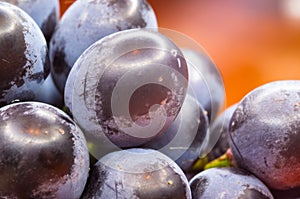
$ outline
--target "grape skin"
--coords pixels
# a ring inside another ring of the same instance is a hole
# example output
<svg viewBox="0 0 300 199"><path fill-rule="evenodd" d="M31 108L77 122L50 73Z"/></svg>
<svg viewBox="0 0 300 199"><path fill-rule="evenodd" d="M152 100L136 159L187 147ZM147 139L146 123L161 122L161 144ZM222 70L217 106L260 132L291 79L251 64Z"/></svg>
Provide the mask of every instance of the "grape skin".
<svg viewBox="0 0 300 199"><path fill-rule="evenodd" d="M55 83L61 93L63 94L66 81L71 68L80 55L92 44L102 38L113 33L128 29L143 28L157 28L157 23L155 13L146 0L122 0L118 1L104 0L93 1L77 0L69 7L63 15L51 39L49 50L50 50L51 72Z"/></svg>
<svg viewBox="0 0 300 199"><path fill-rule="evenodd" d="M221 168L212 168L201 172L192 178L189 183L191 188L192 194L193 199L205 199L209 198L236 199L274 199L270 191L265 184L253 175L246 171L238 168L232 167L223 167Z"/></svg>
<svg viewBox="0 0 300 199"><path fill-rule="evenodd" d="M253 173L266 183L270 188L282 190L294 188L300 186L300 133L299 129L300 113L299 105L300 97L300 81L296 80L278 80L280 81L270 82L255 89L245 96L239 104L234 113L230 122L230 146L237 164L241 167Z"/></svg>
<svg viewBox="0 0 300 199"><path fill-rule="evenodd" d="M182 48L183 55L187 61L189 73L189 84L188 93L196 98L199 102L204 108L207 112L208 118L210 122L214 121L214 120L220 112L224 102L225 96L225 91L222 77L219 70L210 57L202 52L187 48Z"/></svg>
<svg viewBox="0 0 300 199"><path fill-rule="evenodd" d="M74 199L79 198L83 191L88 176L89 166L89 160L87 144L83 134L74 122L62 111L54 107L47 104L36 102L21 102L2 107L0 110L0 173L0 198L48 198L63 199L67 198Z"/></svg>
<svg viewBox="0 0 300 199"><path fill-rule="evenodd" d="M36 100L39 95L40 90L44 81L49 74L50 66L48 55L48 50L46 41L40 29L31 17L21 9L11 4L4 2L0 2L0 106L6 105L14 101L21 101Z"/></svg>
<svg viewBox="0 0 300 199"><path fill-rule="evenodd" d="M40 28L44 35L47 42L48 43L49 42L57 24L58 24L60 12L60 7L59 0L25 0L27 1L21 0L0 0L6 2L13 4L17 6L23 10L31 16Z"/></svg>
<svg viewBox="0 0 300 199"><path fill-rule="evenodd" d="M237 104L233 104L227 108L219 115L217 117L212 123L209 129L208 138L205 148L205 150L204 154L206 154L209 159L209 161L211 161L219 157L225 153L229 148L229 127L231 118L237 106Z"/></svg>
<svg viewBox="0 0 300 199"><path fill-rule="evenodd" d="M195 98L188 94L187 95L180 111L176 119L171 125L166 132L152 140L148 143L143 146L149 148L156 149L170 157L179 165L182 170L186 173L192 172L192 167L196 160L202 155L202 151L205 144L206 136L208 136L208 129L209 125L208 118L206 112L200 103Z"/></svg>
<svg viewBox="0 0 300 199"><path fill-rule="evenodd" d="M66 84L65 95L66 106L85 133L89 142L93 143L100 153L104 151L107 144L122 148L135 147L141 146L162 133L167 129L177 116L185 97L187 89L188 73L186 63L179 48L170 40L162 34L155 31L144 29L132 29L118 32L105 37L92 45L81 55L74 65L70 73ZM125 127L132 127L133 130L139 129L138 133L143 135L130 135ZM157 117L150 117L151 108L158 113ZM160 126L151 124L155 120ZM178 52L176 54L172 53L174 51ZM119 114L119 110L124 110ZM116 103L114 100L120 100ZM159 111L165 111L163 114ZM154 127L152 129L147 126Z"/></svg>
<svg viewBox="0 0 300 199"><path fill-rule="evenodd" d="M90 174L90 178L83 195L82 194L82 199L86 199L129 198L133 198L154 199L158 198L165 199L191 199L191 195L187 180L183 172L174 161L156 150L146 149L137 149L133 148L133 149L124 150L110 153L99 160L92 169Z"/></svg>

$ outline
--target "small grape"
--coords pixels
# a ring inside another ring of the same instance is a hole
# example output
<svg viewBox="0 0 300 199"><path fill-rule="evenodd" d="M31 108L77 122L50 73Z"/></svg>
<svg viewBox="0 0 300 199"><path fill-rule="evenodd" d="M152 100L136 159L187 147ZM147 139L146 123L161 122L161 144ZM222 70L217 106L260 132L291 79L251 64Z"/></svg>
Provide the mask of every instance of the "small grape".
<svg viewBox="0 0 300 199"><path fill-rule="evenodd" d="M209 121L213 121L216 117L221 109L223 105L225 97L225 91L222 77L220 72L218 68L208 56L201 52L186 48L182 48L182 53L183 51L184 56L187 61L189 73L189 86L188 93L196 98L204 108L207 112L208 117Z"/></svg>
<svg viewBox="0 0 300 199"><path fill-rule="evenodd" d="M209 129L209 132L207 137L208 139L205 147L204 154L206 154L209 159L209 161L213 160L219 157L225 153L229 148L229 126L232 115L237 106L237 104L233 104L227 108L219 115L217 117L212 123Z"/></svg>
<svg viewBox="0 0 300 199"><path fill-rule="evenodd" d="M242 199L274 199L270 191L266 185L253 175L246 171L238 168L232 167L224 167L222 168L212 168L201 172L192 178L189 183L191 188L192 196L193 199Z"/></svg>
<svg viewBox="0 0 300 199"><path fill-rule="evenodd" d="M207 135L208 131L209 124L207 115L205 111L199 102L193 97L187 94L180 111L176 119L171 125L166 132L152 140L148 143L144 145L144 147L158 150L171 158L179 165L182 170L186 173L192 172L192 166L202 154L205 139Z"/></svg>

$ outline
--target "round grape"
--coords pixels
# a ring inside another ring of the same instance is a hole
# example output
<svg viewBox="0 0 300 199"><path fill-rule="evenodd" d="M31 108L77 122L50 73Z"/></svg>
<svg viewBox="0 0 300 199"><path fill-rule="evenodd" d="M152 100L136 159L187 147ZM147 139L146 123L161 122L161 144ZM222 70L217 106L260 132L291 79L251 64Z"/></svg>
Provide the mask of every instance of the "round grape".
<svg viewBox="0 0 300 199"><path fill-rule="evenodd" d="M211 198L218 199L216 198L229 199L272 199L274 198L271 193L267 186L261 181L253 175L246 171L238 168L232 167L229 168L223 167L221 168L212 168L201 172L192 178L189 183L191 188L192 196L193 199L206 199Z"/></svg>
<svg viewBox="0 0 300 199"><path fill-rule="evenodd" d="M253 173L268 185L271 189L281 189L281 190L294 188L300 186L300 103L300 81L296 80L281 80L273 82L270 82L255 89L245 96L239 104L233 114L230 124L229 133L230 131L230 146L237 164L241 167Z"/></svg>
<svg viewBox="0 0 300 199"><path fill-rule="evenodd" d="M99 160L92 169L91 171L89 180L83 195L82 194L82 199L92 198L96 199L119 198L135 198L152 199L156 198L171 199L191 199L191 194L187 179L182 171L174 161L157 151L149 149L129 149L110 153Z"/></svg>
<svg viewBox="0 0 300 199"><path fill-rule="evenodd" d="M84 51L87 48L95 42L104 37L115 32L129 29L142 28L157 28L157 23L154 11L146 0L95 0L91 1L83 0L77 0L66 10L61 19L50 42L50 58L52 65L51 73L57 86L61 93L64 93L65 83L71 68L77 59Z"/></svg>
<svg viewBox="0 0 300 199"><path fill-rule="evenodd" d="M0 106L3 106L15 101L35 100L39 94L42 85L46 77L48 76L50 68L46 41L40 29L29 15L19 8L11 4L4 2L0 2Z"/></svg>
<svg viewBox="0 0 300 199"><path fill-rule="evenodd" d="M45 37L47 42L49 42L52 35L59 20L60 10L60 5L59 0L0 0L1 1L7 2L13 4L17 6L23 10L33 18L42 31Z"/></svg>
<svg viewBox="0 0 300 199"><path fill-rule="evenodd" d="M62 111L54 107L47 104L36 102L22 102L5 106L0 109L0 198L37 198L74 199L79 198L82 193L87 180L89 168L89 157L87 144L82 132L68 116Z"/></svg>
<svg viewBox="0 0 300 199"><path fill-rule="evenodd" d="M209 129L209 132L207 138L208 138L205 144L206 144L204 151L204 154L206 154L210 161L215 159L221 156L222 155L230 148L229 143L229 126L231 118L237 106L237 104L233 104L227 108L219 115L217 117L212 123Z"/></svg>
<svg viewBox="0 0 300 199"><path fill-rule="evenodd" d="M92 45L79 57L71 71L66 84L65 95L65 102L67 107L83 130L89 142L94 149L100 149L93 153L97 158L100 157L97 153L104 153L106 145L124 148L131 147L136 147L146 143L163 133L167 129L177 116L186 95L188 74L186 62L179 48L170 40L162 34L155 31L143 29L133 29L118 32L105 37Z"/></svg>
<svg viewBox="0 0 300 199"><path fill-rule="evenodd" d="M196 98L204 108L207 112L208 117L209 121L213 121L217 116L221 109L223 105L225 97L225 91L222 77L217 67L209 57L203 53L199 51L194 50L186 48L181 48L188 65L189 75L189 86L188 93Z"/></svg>
<svg viewBox="0 0 300 199"><path fill-rule="evenodd" d="M202 155L202 151L205 143L204 142L207 135L208 131L209 124L207 115L205 111L199 102L193 97L187 94L180 111L176 119L171 125L166 132L152 140L148 143L143 146L145 147L155 149L165 154L175 161L185 173L192 172L192 167L198 158Z"/></svg>

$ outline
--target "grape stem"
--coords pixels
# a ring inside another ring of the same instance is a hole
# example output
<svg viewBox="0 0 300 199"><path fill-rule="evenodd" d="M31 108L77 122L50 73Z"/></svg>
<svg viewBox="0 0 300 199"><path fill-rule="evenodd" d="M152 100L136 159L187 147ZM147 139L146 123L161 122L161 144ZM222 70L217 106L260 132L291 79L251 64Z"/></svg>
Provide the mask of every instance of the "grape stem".
<svg viewBox="0 0 300 199"><path fill-rule="evenodd" d="M201 158L198 159L193 166L193 170L204 170L217 167L237 167L237 165L234 159L231 149L229 148L224 154L217 158L209 162L207 162L207 157Z"/></svg>
<svg viewBox="0 0 300 199"><path fill-rule="evenodd" d="M237 166L232 153L231 149L229 148L224 154L217 158L209 162L204 166L204 170L217 167L235 167Z"/></svg>

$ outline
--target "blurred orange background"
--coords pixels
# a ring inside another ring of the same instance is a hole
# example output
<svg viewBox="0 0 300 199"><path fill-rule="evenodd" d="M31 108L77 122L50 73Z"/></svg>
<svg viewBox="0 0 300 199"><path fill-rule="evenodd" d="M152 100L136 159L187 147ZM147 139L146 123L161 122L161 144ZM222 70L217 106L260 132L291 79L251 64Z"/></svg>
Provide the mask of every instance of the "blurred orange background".
<svg viewBox="0 0 300 199"><path fill-rule="evenodd" d="M287 79L300 79L300 0L246 0L242 1L238 0L216 0L212 1L198 0L148 0L155 11L157 16L159 27L172 29L180 32L196 40L198 44L202 46L217 65L223 77L226 94L226 107L239 101L243 96L256 87L265 83L276 80ZM63 13L74 0L60 0L61 4L61 13Z"/></svg>

